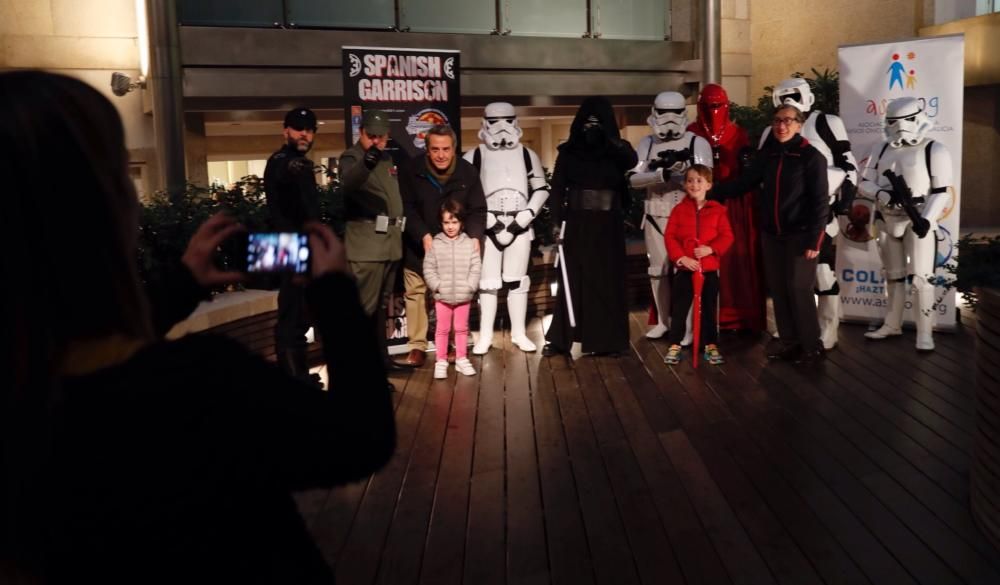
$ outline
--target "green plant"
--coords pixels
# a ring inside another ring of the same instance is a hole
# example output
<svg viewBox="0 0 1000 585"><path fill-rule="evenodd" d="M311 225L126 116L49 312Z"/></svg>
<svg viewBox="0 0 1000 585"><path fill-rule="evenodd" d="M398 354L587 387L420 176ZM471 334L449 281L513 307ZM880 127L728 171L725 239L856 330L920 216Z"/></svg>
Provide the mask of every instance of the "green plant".
<svg viewBox="0 0 1000 585"><path fill-rule="evenodd" d="M172 200L163 192L158 192L142 203L140 210L138 255L140 275L144 282L148 282L152 274L160 273L182 255L194 231L213 214L223 211L233 216L250 231L260 231L268 228L268 213L262 178L252 175L240 179L229 189L219 186L205 187L189 184L181 196ZM321 213L320 221L337 227L342 207L341 198L336 196L339 183L335 179L317 189ZM219 267L226 270L236 270L240 264L240 242L238 238L232 238L221 245L216 260Z"/></svg>
<svg viewBox="0 0 1000 585"><path fill-rule="evenodd" d="M772 101L772 93L775 86L764 86L764 94L760 95L755 106L741 106L732 102L730 108L731 118L747 131L752 145L756 145L764 131L769 125L773 116L775 108ZM813 109L832 114L839 114L839 74L836 70L824 69L821 73L815 68L811 68L812 78L800 72L793 73L790 77L805 78L815 98Z"/></svg>
<svg viewBox="0 0 1000 585"><path fill-rule="evenodd" d="M957 262L946 266L947 271L953 275L954 279L951 283L962 296L965 301L975 310L979 300L975 288L991 288L1000 289L1000 240L1000 236L977 236L973 234L967 234L959 239L956 245L957 251Z"/></svg>

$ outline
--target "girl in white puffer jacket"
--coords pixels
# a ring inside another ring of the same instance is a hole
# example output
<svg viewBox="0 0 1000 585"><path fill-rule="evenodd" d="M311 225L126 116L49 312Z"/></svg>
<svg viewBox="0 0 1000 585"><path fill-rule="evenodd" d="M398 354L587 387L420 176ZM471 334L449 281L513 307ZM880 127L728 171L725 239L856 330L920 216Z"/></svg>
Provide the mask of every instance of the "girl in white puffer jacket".
<svg viewBox="0 0 1000 585"><path fill-rule="evenodd" d="M434 376L437 380L447 378L448 363L446 357L450 333L454 319L456 354L456 371L468 376L476 375L476 371L467 357L470 306L479 285L481 266L480 255L474 241L463 230L464 208L459 201L448 199L441 205L440 214L442 232L435 236L430 249L424 256L423 274L427 287L434 295L437 320L435 335L435 344L437 351Z"/></svg>

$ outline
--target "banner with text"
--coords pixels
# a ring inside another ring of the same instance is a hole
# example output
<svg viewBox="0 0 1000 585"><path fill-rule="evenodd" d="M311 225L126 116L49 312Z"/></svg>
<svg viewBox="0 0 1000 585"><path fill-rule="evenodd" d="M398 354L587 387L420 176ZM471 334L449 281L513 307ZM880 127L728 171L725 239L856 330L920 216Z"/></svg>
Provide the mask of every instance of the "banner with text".
<svg viewBox="0 0 1000 585"><path fill-rule="evenodd" d="M917 97L934 125L927 138L945 145L951 153L954 179L953 203L939 223L937 234L936 274L942 282L949 277L943 266L956 262L955 253L958 236L961 183L962 133L964 83L963 69L964 38L961 34L866 45L839 47L840 97L840 114L846 126L853 152L859 163L859 175L872 158L877 158L885 137L883 130L886 107L892 100L903 97ZM874 203L859 196L849 216L842 221L842 235L837 244L837 268L844 320L871 321L883 318L887 307L885 280L874 234L871 210ZM947 329L955 327L955 292L938 285L936 327ZM911 290L906 305L905 321L911 322L915 299Z"/></svg>
<svg viewBox="0 0 1000 585"><path fill-rule="evenodd" d="M345 126L345 137L348 147L358 140L363 110L367 108L381 109L388 113L391 123L391 141L388 148L398 165L400 156L412 156L424 149L424 135L433 125L444 124L450 125L460 139L461 135L459 62L460 52L450 50L379 48L375 47L342 47Z"/></svg>
<svg viewBox="0 0 1000 585"><path fill-rule="evenodd" d="M342 48L342 72L344 96L345 141L348 148L359 139L363 110L380 109L388 114L390 121L390 140L386 148L398 167L405 158L412 157L425 149L425 133L435 125L443 124L451 126L459 140L455 150L460 155L461 124L460 103L460 51L446 50L347 46ZM401 271L394 292L389 302L386 327L391 353L402 353L407 348L408 337Z"/></svg>

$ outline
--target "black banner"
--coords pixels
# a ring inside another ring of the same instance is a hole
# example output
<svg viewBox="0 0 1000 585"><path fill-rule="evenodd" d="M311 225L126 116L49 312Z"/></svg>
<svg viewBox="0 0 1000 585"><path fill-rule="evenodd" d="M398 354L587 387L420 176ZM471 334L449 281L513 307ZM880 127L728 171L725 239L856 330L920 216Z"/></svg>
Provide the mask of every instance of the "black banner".
<svg viewBox="0 0 1000 585"><path fill-rule="evenodd" d="M389 150L398 164L401 156L413 156L424 148L424 133L437 123L450 125L460 140L461 134L459 64L460 52L449 50L380 48L376 47L342 47L346 147L353 145L358 139L363 110L367 108L381 109L389 114L391 124ZM456 153L462 153L460 144L456 146Z"/></svg>
<svg viewBox="0 0 1000 585"><path fill-rule="evenodd" d="M461 133L459 67L460 52L449 50L380 48L376 47L343 47L342 52L346 148L358 141L363 111L370 108L383 110L390 116L390 142L387 147L398 167L404 158L411 157L424 150L424 134L432 127L439 124L449 124L457 135L456 156L461 156ZM402 270L399 270L399 281L388 306L387 335L392 353L404 352L408 340L402 282ZM433 328L428 332L433 337Z"/></svg>

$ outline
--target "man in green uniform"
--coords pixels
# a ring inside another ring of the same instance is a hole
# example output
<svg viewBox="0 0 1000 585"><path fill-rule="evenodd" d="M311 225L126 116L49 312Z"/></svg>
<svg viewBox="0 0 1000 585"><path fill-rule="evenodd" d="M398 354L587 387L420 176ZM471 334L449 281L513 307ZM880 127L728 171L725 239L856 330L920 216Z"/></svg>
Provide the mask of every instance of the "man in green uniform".
<svg viewBox="0 0 1000 585"><path fill-rule="evenodd" d="M386 325L387 303L393 287L402 253L401 235L404 224L402 199L400 195L395 166L391 158L383 151L389 138L390 125L388 115L382 110L366 110L363 115L359 141L342 154L339 165L346 223L345 241L348 262L351 270L356 277L363 308L373 319L386 361L387 370L405 368L388 358L386 339Z"/></svg>

